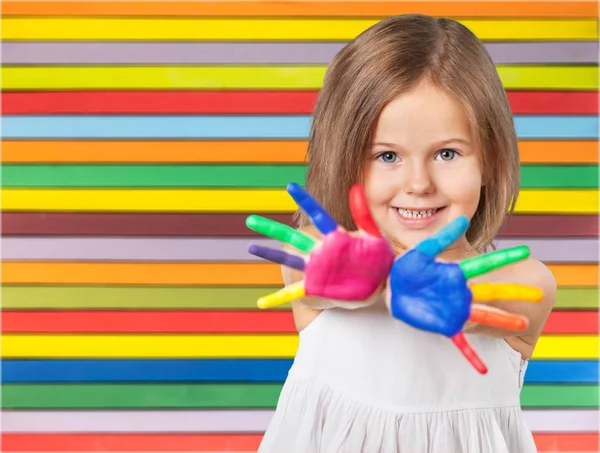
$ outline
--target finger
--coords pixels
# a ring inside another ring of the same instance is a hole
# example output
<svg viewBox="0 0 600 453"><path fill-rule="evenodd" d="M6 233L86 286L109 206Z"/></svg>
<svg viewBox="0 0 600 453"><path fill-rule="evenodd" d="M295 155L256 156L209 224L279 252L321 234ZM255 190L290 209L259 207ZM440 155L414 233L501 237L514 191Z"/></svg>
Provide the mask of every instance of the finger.
<svg viewBox="0 0 600 453"><path fill-rule="evenodd" d="M474 323L486 325L504 329L520 331L524 330L528 327L529 323L528 319L524 316L510 313L490 307L484 306L473 306L471 312L469 320Z"/></svg>
<svg viewBox="0 0 600 453"><path fill-rule="evenodd" d="M291 245L302 252L310 253L317 243L313 238L287 225L256 215L252 215L246 218L246 226L250 229L264 235L281 241Z"/></svg>
<svg viewBox="0 0 600 453"><path fill-rule="evenodd" d="M509 300L533 302L540 302L543 298L543 294L542 290L536 287L526 285L499 283L476 283L469 286L473 296L471 300L478 302L486 302L502 300Z"/></svg>
<svg viewBox="0 0 600 453"><path fill-rule="evenodd" d="M336 222L326 211L307 191L297 184L292 183L287 186L287 191L297 204L308 216L317 229L324 235L335 231L338 227Z"/></svg>
<svg viewBox="0 0 600 453"><path fill-rule="evenodd" d="M413 248L433 258L439 254L455 242L468 230L469 222L466 216L460 216L458 217L435 234L419 243Z"/></svg>
<svg viewBox="0 0 600 453"><path fill-rule="evenodd" d="M257 306L262 309L270 308L290 302L301 298L305 296L305 288L303 282L298 282L287 286L276 292L263 297L259 298L257 302Z"/></svg>
<svg viewBox="0 0 600 453"><path fill-rule="evenodd" d="M516 262L525 259L530 256L530 251L528 247L523 245L493 252L480 256L463 260L459 264L463 272L466 279L469 279L477 276Z"/></svg>
<svg viewBox="0 0 600 453"><path fill-rule="evenodd" d="M355 185L350 189L349 196L349 201L351 213L357 227L371 235L377 237L381 237L382 235L377 225L372 217L370 209L367 200L363 185Z"/></svg>
<svg viewBox="0 0 600 453"><path fill-rule="evenodd" d="M250 254L263 258L270 261L296 269L300 271L304 271L305 265L305 261L300 257L287 253L284 251L274 249L267 247L251 244L248 250Z"/></svg>
<svg viewBox="0 0 600 453"><path fill-rule="evenodd" d="M473 367L481 374L486 374L488 370L486 366L475 351L473 349L466 339L462 332L451 337L452 341Z"/></svg>

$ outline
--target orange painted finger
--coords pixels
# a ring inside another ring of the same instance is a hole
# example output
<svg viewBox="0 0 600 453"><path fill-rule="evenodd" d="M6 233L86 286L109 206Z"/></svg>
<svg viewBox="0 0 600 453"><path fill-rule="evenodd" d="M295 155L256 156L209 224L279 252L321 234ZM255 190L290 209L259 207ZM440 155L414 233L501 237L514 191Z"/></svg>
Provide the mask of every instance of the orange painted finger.
<svg viewBox="0 0 600 453"><path fill-rule="evenodd" d="M529 321L525 316L508 313L501 310L488 307L481 307L473 306L469 320L474 323L487 325L504 329L520 331L525 329L529 326Z"/></svg>
<svg viewBox="0 0 600 453"><path fill-rule="evenodd" d="M501 283L477 283L470 286L470 289L473 295L473 301L480 302L486 302L502 300L509 300L535 302L540 302L543 298L543 292L539 288L525 285Z"/></svg>

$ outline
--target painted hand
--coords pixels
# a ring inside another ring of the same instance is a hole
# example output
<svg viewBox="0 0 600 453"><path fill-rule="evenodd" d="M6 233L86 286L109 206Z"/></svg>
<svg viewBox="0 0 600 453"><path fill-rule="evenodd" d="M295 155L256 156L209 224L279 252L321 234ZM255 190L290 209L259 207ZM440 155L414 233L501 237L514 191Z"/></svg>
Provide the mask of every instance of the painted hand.
<svg viewBox="0 0 600 453"><path fill-rule="evenodd" d="M435 257L461 237L467 230L469 223L466 217L461 216L434 235L417 244L414 248L395 260L390 275L388 297L389 308L392 316L416 328L444 335L451 339L475 368L482 373L487 373L487 368L468 343L461 331L466 321L514 330L523 330L529 325L526 317L487 307L473 302L487 302L495 300L518 300L536 302L542 299L542 292L537 288L522 285L491 283L476 283L469 286L467 280L501 267L527 258L530 253L528 247L522 246L494 252L454 263L436 261Z"/></svg>
<svg viewBox="0 0 600 453"><path fill-rule="evenodd" d="M287 243L305 254L305 258L297 256L282 251L251 244L249 253L304 272L304 280L281 289L258 300L258 308L268 308L282 304L307 296L314 296L342 301L363 301L371 297L386 282L394 257L394 253L390 245L382 236L371 216L363 187L356 184L350 191L349 198L351 212L359 231L350 233L338 226L336 222L312 196L300 186L293 183L287 186L287 191L301 209L305 212L322 235L321 240L317 240L286 225L257 216L249 216L245 224L254 231Z"/></svg>

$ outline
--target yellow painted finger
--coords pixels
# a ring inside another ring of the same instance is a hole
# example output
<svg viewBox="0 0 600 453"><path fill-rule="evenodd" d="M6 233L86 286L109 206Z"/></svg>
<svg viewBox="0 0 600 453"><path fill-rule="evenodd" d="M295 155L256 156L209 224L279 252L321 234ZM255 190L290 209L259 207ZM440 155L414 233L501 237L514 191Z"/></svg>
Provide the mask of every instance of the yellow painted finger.
<svg viewBox="0 0 600 453"><path fill-rule="evenodd" d="M287 286L276 292L260 298L257 302L257 306L262 309L272 308L301 298L305 296L305 288L303 282L300 282Z"/></svg>
<svg viewBox="0 0 600 453"><path fill-rule="evenodd" d="M535 302L540 302L543 298L543 292L539 288L525 285L501 283L477 283L470 286L473 296L473 301L480 302L486 302L502 300L513 300Z"/></svg>

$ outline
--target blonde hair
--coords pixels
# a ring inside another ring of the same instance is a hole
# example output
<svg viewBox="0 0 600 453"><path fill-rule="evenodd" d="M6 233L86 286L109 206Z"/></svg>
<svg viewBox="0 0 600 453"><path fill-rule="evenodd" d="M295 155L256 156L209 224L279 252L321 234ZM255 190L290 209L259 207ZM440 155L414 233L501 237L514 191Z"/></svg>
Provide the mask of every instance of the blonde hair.
<svg viewBox="0 0 600 453"><path fill-rule="evenodd" d="M513 209L520 187L520 170L517 139L508 100L494 64L483 45L472 32L456 21L420 15L400 15L383 20L361 34L342 49L329 65L315 108L309 140L306 187L343 228L355 229L347 199L350 186L361 181L366 150L370 145L379 114L388 103L426 79L458 102L467 114L481 149L484 182L478 207L467 233L467 239L474 249L482 250L492 245L492 241ZM311 221L301 212L297 212L300 227L308 225Z"/></svg>

